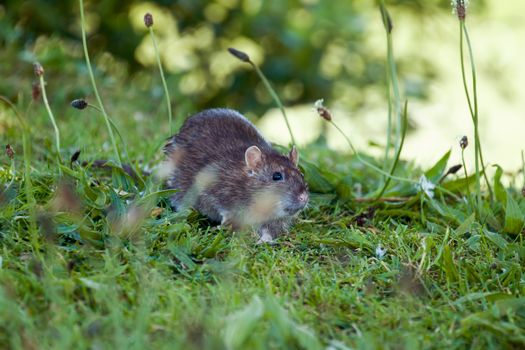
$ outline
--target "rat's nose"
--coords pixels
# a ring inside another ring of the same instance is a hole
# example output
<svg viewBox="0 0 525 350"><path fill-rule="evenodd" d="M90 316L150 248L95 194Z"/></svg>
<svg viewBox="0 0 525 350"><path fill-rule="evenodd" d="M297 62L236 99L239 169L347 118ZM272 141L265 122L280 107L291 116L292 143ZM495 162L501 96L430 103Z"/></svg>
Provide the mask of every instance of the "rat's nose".
<svg viewBox="0 0 525 350"><path fill-rule="evenodd" d="M298 197L298 200L305 206L308 201L308 197L309 198L308 194L305 190L305 192L300 193Z"/></svg>

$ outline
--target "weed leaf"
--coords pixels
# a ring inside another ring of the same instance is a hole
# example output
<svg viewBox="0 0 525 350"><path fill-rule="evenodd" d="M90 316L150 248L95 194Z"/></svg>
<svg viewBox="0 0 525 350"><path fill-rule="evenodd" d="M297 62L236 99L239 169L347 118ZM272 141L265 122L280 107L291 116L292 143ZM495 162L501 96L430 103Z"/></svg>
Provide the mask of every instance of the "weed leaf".
<svg viewBox="0 0 525 350"><path fill-rule="evenodd" d="M446 169L448 161L450 157L451 152L450 150L442 156L434 166L425 172L425 177L431 182L435 184L443 175Z"/></svg>
<svg viewBox="0 0 525 350"><path fill-rule="evenodd" d="M463 221L459 227L455 230L456 236L461 236L468 232L470 232L469 231L475 220L475 212L468 217L468 218Z"/></svg>
<svg viewBox="0 0 525 350"><path fill-rule="evenodd" d="M446 274L447 280L450 282L454 282L458 281L459 277L459 275L457 269L453 260L452 254L449 245L445 245L443 252L442 259L442 265L444 270Z"/></svg>
<svg viewBox="0 0 525 350"><path fill-rule="evenodd" d="M523 215L517 202L512 197L511 193L507 193L507 201L505 213L505 219L504 232L512 234L519 234L522 230L525 223L524 215Z"/></svg>
<svg viewBox="0 0 525 350"><path fill-rule="evenodd" d="M306 181L308 183L309 187L312 192L323 193L329 193L333 191L334 187L322 174L319 168L313 164L306 161L302 161L301 166L303 167Z"/></svg>
<svg viewBox="0 0 525 350"><path fill-rule="evenodd" d="M229 320L224 333L224 341L227 349L231 350L238 349L244 349L243 345L252 334L258 322L260 321L264 314L264 306L261 300L258 296L254 296L250 304L249 304L243 309L229 316Z"/></svg>
<svg viewBox="0 0 525 350"><path fill-rule="evenodd" d="M494 165L495 168L496 166L496 171L494 177L494 189L496 200L503 205L506 205L507 201L507 195L504 187L501 181L501 178L503 174L503 169L498 165Z"/></svg>

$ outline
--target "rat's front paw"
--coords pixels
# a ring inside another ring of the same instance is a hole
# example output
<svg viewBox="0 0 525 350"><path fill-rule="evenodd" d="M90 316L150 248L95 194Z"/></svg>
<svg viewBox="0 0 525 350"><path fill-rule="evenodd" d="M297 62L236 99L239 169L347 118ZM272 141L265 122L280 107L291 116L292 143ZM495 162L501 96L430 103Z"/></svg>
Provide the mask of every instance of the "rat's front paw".
<svg viewBox="0 0 525 350"><path fill-rule="evenodd" d="M270 244L274 242L273 239L272 235L266 230L262 230L261 235L258 241L257 240L257 244L261 244L266 243Z"/></svg>

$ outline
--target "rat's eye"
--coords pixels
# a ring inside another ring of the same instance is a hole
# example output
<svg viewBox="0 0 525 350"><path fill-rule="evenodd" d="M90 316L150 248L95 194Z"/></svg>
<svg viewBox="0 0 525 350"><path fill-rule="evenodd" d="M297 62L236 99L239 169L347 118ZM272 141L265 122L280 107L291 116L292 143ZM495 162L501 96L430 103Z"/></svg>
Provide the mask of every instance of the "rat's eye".
<svg viewBox="0 0 525 350"><path fill-rule="evenodd" d="M274 172L272 176L273 181L279 181L283 180L283 174L280 172Z"/></svg>

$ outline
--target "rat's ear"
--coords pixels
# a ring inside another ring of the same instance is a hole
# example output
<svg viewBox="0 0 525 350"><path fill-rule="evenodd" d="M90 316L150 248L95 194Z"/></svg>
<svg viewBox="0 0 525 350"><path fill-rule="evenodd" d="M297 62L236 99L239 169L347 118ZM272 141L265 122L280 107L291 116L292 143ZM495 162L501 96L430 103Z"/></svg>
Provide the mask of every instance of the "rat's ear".
<svg viewBox="0 0 525 350"><path fill-rule="evenodd" d="M296 167L298 164L299 159L299 155L297 150L295 146L295 144L290 151L288 156L289 158Z"/></svg>
<svg viewBox="0 0 525 350"><path fill-rule="evenodd" d="M262 163L262 153L260 149L256 146L255 145L247 148L245 152L245 161L247 166L249 170L254 170L261 161Z"/></svg>

